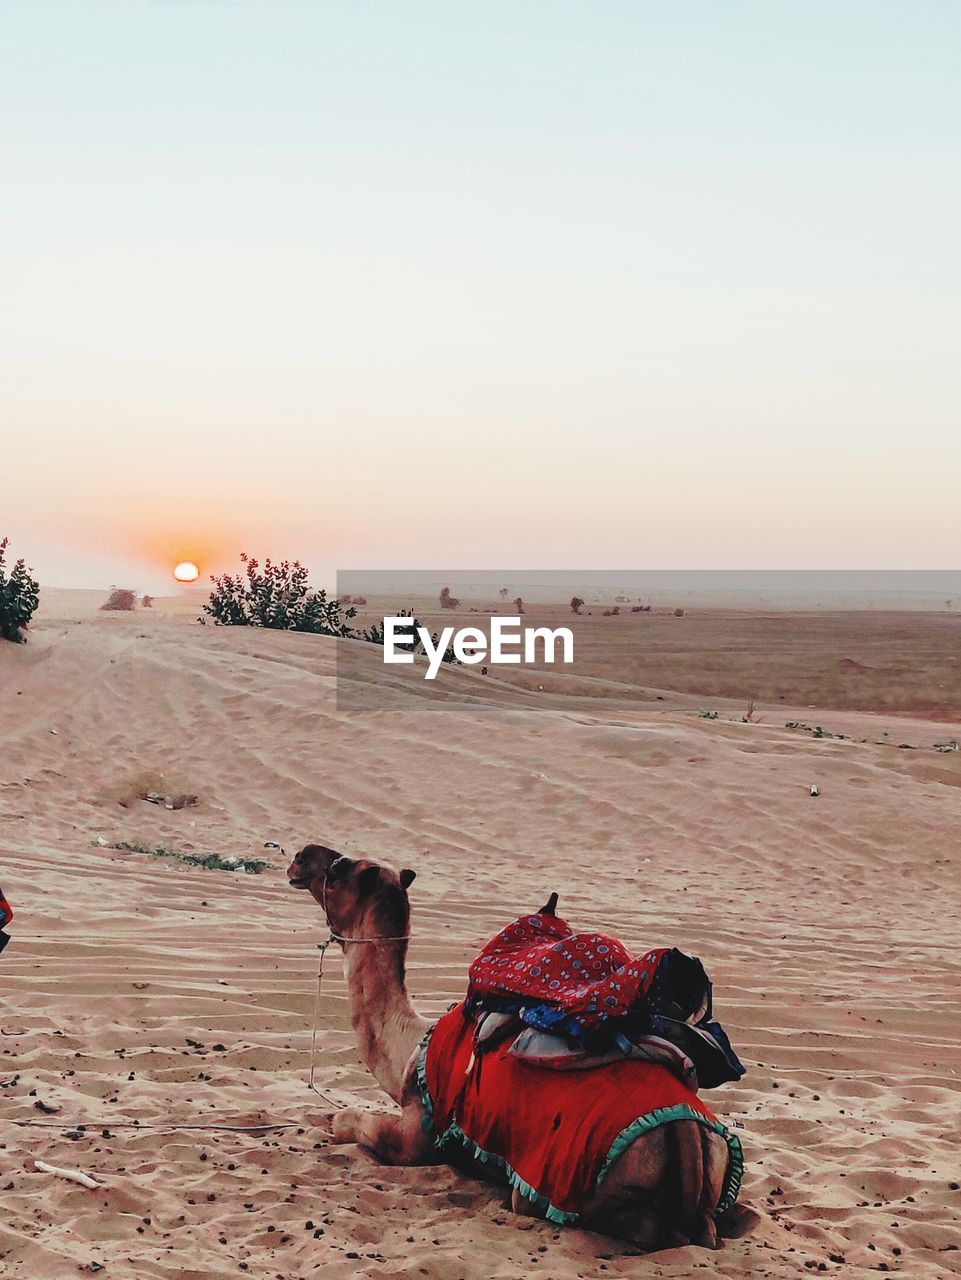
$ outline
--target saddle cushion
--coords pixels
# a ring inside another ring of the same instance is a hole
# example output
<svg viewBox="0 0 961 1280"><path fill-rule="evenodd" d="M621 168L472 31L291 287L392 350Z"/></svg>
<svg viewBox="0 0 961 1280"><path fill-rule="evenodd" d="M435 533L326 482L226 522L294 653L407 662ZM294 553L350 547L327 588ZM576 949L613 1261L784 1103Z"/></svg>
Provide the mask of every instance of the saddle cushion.
<svg viewBox="0 0 961 1280"><path fill-rule="evenodd" d="M582 1207L604 1179L614 1162L641 1133L677 1119L692 1119L723 1136L728 1144L729 1162L718 1214L729 1208L737 1198L742 1168L741 1146L693 1091L661 1064L630 1059L572 1072L548 1072L511 1054L509 1041L476 1056L472 1024L462 1003L443 1016L423 1040L416 1065L426 1124L440 1148L460 1147L476 1159L499 1167L509 1183L541 1208L547 1218L558 1223L575 1223Z"/></svg>
<svg viewBox="0 0 961 1280"><path fill-rule="evenodd" d="M623 1018L651 987L667 948L656 948L636 958L616 939L597 933L574 933L562 917L539 913L517 919L489 941L471 964L469 975L469 994L474 998L520 998L527 1005L543 1005L542 1017L531 1023L549 1031L553 1022L565 1019L576 1028L597 1028L610 1019Z"/></svg>

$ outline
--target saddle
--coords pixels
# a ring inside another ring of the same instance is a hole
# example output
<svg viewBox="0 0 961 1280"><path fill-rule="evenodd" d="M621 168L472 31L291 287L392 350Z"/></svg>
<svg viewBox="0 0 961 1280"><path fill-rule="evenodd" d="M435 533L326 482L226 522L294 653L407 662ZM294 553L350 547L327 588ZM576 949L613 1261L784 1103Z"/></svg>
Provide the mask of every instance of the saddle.
<svg viewBox="0 0 961 1280"><path fill-rule="evenodd" d="M475 1051L479 1055L510 1042L508 1053L531 1064L555 1070L580 1070L633 1059L662 1064L693 1091L741 1078L745 1072L722 1026L713 1017L713 986L699 959L674 948L656 948L633 957L617 939L598 933L574 932L565 920L555 914L555 894L545 908L533 915L520 917L491 939L471 964L464 1013L473 1022Z"/></svg>

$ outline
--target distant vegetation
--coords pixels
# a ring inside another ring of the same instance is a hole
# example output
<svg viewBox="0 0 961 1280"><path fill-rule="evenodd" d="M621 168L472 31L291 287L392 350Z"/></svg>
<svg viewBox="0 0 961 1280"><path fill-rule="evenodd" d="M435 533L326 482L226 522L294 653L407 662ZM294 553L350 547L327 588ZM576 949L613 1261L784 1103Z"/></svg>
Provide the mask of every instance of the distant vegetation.
<svg viewBox="0 0 961 1280"><path fill-rule="evenodd" d="M0 638L19 643L25 642L24 632L39 604L39 583L32 577L23 558L15 562L8 575L5 562L9 539L3 538L0 542Z"/></svg>
<svg viewBox="0 0 961 1280"><path fill-rule="evenodd" d="M455 597L451 594L450 588L445 586L440 592L439 601L442 608L449 610L454 610L460 607L460 600Z"/></svg>
<svg viewBox="0 0 961 1280"><path fill-rule="evenodd" d="M569 603L571 611L575 614L579 614L581 609L585 603L584 599L576 595L571 598Z"/></svg>
<svg viewBox="0 0 961 1280"><path fill-rule="evenodd" d="M104 604L100 606L101 611L133 611L136 606L136 594L135 590L111 587L108 597Z"/></svg>
<svg viewBox="0 0 961 1280"><path fill-rule="evenodd" d="M258 874L274 864L262 859L229 857L224 858L217 854L193 854L183 853L164 847L152 847L137 843L121 841L109 844L104 847L121 851L138 853L157 858L172 859L188 865L194 865L205 869Z"/></svg>

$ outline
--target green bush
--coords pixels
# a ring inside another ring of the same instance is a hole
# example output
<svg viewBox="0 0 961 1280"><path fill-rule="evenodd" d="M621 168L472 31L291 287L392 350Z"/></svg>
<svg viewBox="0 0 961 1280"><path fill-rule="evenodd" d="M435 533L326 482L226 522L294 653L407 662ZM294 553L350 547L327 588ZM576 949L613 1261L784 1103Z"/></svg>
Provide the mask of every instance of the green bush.
<svg viewBox="0 0 961 1280"><path fill-rule="evenodd" d="M426 652L419 636L418 629L421 625L418 619L414 618L412 609L400 609L394 616L411 618L410 626L396 628L395 634L399 637L409 634L411 638L411 652L416 656L423 656ZM382 646L385 642L385 631L383 623L375 623L365 630L353 634L359 639ZM442 657L442 662L460 665L452 646L448 646ZM430 633L435 650L441 639L439 633Z"/></svg>
<svg viewBox="0 0 961 1280"><path fill-rule="evenodd" d="M39 584L31 575L22 558L15 562L8 576L5 561L9 539L3 538L0 542L0 638L23 644L25 640L24 632L39 604Z"/></svg>
<svg viewBox="0 0 961 1280"><path fill-rule="evenodd" d="M295 631L364 641L384 646L384 625L376 623L363 631L351 627L350 622L358 613L354 607L344 607L350 597L329 597L324 589L316 590L308 586L309 571L299 561L274 563L266 558L262 571L257 560L243 553L241 559L245 567L243 573L210 578L215 587L203 608L217 626L247 626ZM397 616L410 617L413 637L419 624L412 610L401 610ZM452 647L448 647L442 658L445 663L459 663ZM422 654L424 649L418 638L412 652ZM435 632L431 637L436 648L440 636ZM366 604L364 597L357 597L355 602Z"/></svg>
<svg viewBox="0 0 961 1280"><path fill-rule="evenodd" d="M215 586L203 611L213 618L215 625L248 626L348 638L353 634L348 621L357 613L353 608L344 609L340 601L327 595L326 591L312 589L308 583L308 571L299 561L274 563L268 558L261 569L259 561L243 553L241 559L245 567L242 573L210 578Z"/></svg>

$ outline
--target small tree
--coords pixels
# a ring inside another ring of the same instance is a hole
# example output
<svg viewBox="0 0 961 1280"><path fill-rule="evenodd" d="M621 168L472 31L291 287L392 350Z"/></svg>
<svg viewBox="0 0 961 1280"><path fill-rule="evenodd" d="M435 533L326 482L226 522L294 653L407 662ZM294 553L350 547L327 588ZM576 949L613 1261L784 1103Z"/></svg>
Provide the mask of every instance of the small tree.
<svg viewBox="0 0 961 1280"><path fill-rule="evenodd" d="M571 598L570 603L571 611L575 614L579 614L580 610L583 606L585 602L583 599L576 595Z"/></svg>
<svg viewBox="0 0 961 1280"><path fill-rule="evenodd" d="M235 625L287 630L347 638L353 634L348 621L357 614L354 608L343 609L340 601L327 595L326 591L312 589L308 583L309 570L298 561L274 563L266 558L262 571L257 560L244 553L240 556L245 568L242 574L211 577L214 588L203 611L213 618L216 625Z"/></svg>
<svg viewBox="0 0 961 1280"><path fill-rule="evenodd" d="M17 560L7 576L5 564L6 550L10 541L5 537L0 542L0 638L22 644L25 640L24 632L39 604L39 584L31 575L23 558Z"/></svg>
<svg viewBox="0 0 961 1280"><path fill-rule="evenodd" d="M153 597L150 595L144 595L141 602L143 608L148 609L153 607Z"/></svg>
<svg viewBox="0 0 961 1280"><path fill-rule="evenodd" d="M442 609L453 610L459 608L460 604L460 600L452 596L450 588L445 586L441 591L439 599Z"/></svg>
<svg viewBox="0 0 961 1280"><path fill-rule="evenodd" d="M524 614L524 603L522 598L519 595L513 602L518 614Z"/></svg>

